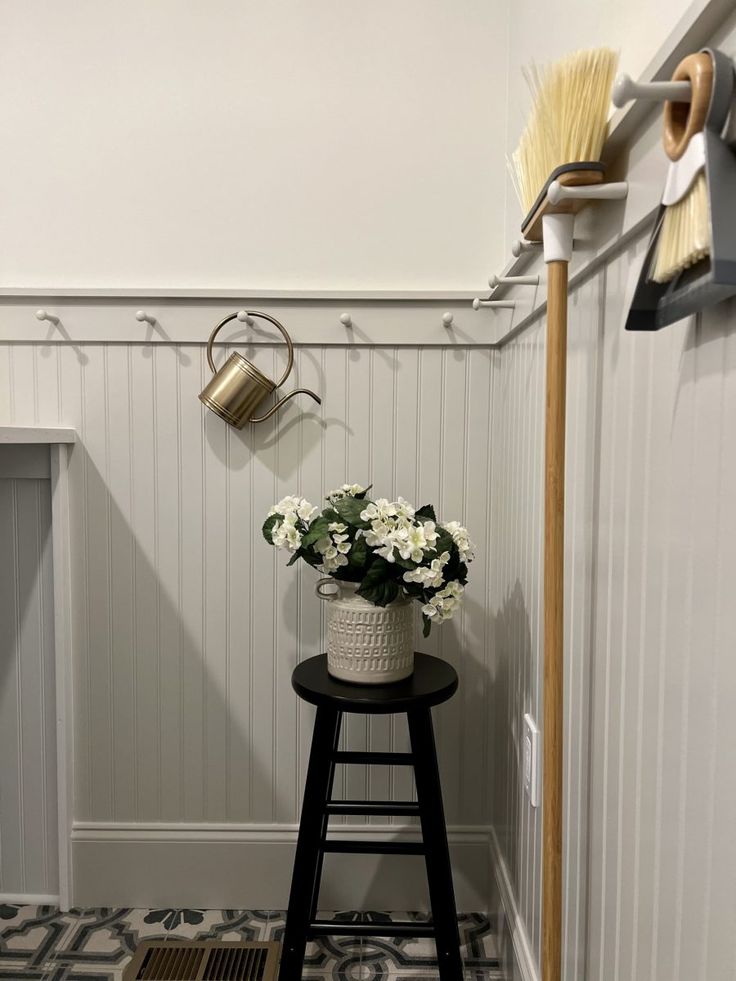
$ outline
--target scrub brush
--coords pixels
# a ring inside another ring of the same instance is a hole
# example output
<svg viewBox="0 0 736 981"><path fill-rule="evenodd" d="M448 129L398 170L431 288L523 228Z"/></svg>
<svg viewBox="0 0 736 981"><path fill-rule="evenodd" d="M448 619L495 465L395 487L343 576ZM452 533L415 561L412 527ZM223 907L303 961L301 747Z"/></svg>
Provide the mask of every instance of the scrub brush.
<svg viewBox="0 0 736 981"><path fill-rule="evenodd" d="M579 51L546 68L526 72L534 100L532 114L511 163L517 194L526 213L521 232L526 240L542 241L547 269L547 304L545 445L544 617L543 840L541 969L542 981L559 981L561 974L562 892L562 806L564 558L565 407L568 264L572 255L574 215L586 202L578 198L559 199L552 186L601 184L605 168L600 159L606 135L611 90L618 58L614 51L605 48Z"/></svg>
<svg viewBox="0 0 736 981"><path fill-rule="evenodd" d="M672 81L690 81L692 95L690 104L668 101L664 108L663 144L671 162L662 202L665 208L649 278L658 283L669 282L685 269L710 255L710 220L707 188L704 170L705 160L703 133L713 90L714 72L712 58L708 52L702 51L684 58L675 71Z"/></svg>

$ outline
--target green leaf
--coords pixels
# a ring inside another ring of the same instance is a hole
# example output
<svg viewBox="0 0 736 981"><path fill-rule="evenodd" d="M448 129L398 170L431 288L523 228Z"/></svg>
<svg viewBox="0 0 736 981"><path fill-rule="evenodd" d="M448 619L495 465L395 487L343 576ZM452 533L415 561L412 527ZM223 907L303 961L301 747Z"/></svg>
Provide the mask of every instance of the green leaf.
<svg viewBox="0 0 736 981"><path fill-rule="evenodd" d="M432 623L430 618L423 614L422 616L423 622L423 635L426 639L429 635L431 630Z"/></svg>
<svg viewBox="0 0 736 981"><path fill-rule="evenodd" d="M415 512L415 518L419 520L426 521L430 520L436 523L436 516L434 508L432 505L424 505Z"/></svg>
<svg viewBox="0 0 736 981"><path fill-rule="evenodd" d="M396 599L401 588L395 578L396 574L396 567L381 557L375 557L365 573L362 583L357 592L362 597L379 606L384 606Z"/></svg>
<svg viewBox="0 0 736 981"><path fill-rule="evenodd" d="M293 554L287 564L287 567L294 565L299 558L301 558L303 553L301 548L298 548Z"/></svg>
<svg viewBox="0 0 736 981"><path fill-rule="evenodd" d="M356 567L363 567L366 563L368 559L368 547L364 538L360 537L355 540L348 555L349 565Z"/></svg>
<svg viewBox="0 0 736 981"><path fill-rule="evenodd" d="M338 513L342 521L356 528L366 528L370 527L370 523L365 521L360 518L360 514L365 508L364 502L356 498L346 497L335 502L334 507Z"/></svg>
<svg viewBox="0 0 736 981"><path fill-rule="evenodd" d="M363 579L363 585L372 587L383 582L394 578L394 566L380 556L376 556L371 563Z"/></svg>
<svg viewBox="0 0 736 981"><path fill-rule="evenodd" d="M451 534L441 527L437 527L436 531L438 535L435 545L435 549L439 555L446 551L451 552L449 553L458 552Z"/></svg>
<svg viewBox="0 0 736 981"><path fill-rule="evenodd" d="M312 522L309 528L302 538L302 547L309 547L321 538L325 537L328 533L328 528L331 520L324 516L320 516Z"/></svg>
<svg viewBox="0 0 736 981"><path fill-rule="evenodd" d="M275 514L268 517L265 521L262 527L262 533L265 539L269 544L273 545L272 537L271 537L273 528L279 521L283 520L283 515Z"/></svg>
<svg viewBox="0 0 736 981"><path fill-rule="evenodd" d="M371 489L373 485L369 484L363 491L355 495L355 500L364 500Z"/></svg>
<svg viewBox="0 0 736 981"><path fill-rule="evenodd" d="M357 591L359 595L378 606L386 606L398 597L400 590L399 584L393 579L366 586L365 578L362 585Z"/></svg>

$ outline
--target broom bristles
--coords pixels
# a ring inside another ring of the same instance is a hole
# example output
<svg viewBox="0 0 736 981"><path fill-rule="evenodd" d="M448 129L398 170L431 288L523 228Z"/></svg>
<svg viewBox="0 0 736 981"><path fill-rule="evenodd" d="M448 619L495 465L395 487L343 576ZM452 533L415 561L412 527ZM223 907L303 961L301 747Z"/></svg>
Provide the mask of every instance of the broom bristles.
<svg viewBox="0 0 736 981"><path fill-rule="evenodd" d="M648 278L659 283L667 283L687 268L710 254L710 226L707 188L705 174L701 171L692 186L682 199L673 205L666 207L657 241L653 263Z"/></svg>
<svg viewBox="0 0 736 981"><path fill-rule="evenodd" d="M524 71L533 99L532 113L509 164L516 192L525 214L529 211L553 170L561 165L578 161L596 161L600 159L607 132L607 123L612 85L619 55L606 47L574 52L556 63L540 67L534 65Z"/></svg>

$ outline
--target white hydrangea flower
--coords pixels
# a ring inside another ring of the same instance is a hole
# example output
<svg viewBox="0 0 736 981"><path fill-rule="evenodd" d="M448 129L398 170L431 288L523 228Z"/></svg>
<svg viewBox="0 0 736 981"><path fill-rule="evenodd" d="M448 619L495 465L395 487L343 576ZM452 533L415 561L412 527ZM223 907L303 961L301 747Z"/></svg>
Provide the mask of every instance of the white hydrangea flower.
<svg viewBox="0 0 736 981"><path fill-rule="evenodd" d="M398 548L401 558L405 560L410 560L418 563L422 561L425 551L429 550L431 546L428 543L423 525L417 524L400 530L398 534L399 538Z"/></svg>
<svg viewBox="0 0 736 981"><path fill-rule="evenodd" d="M413 570L407 570L403 576L404 581L408 583L418 583L426 587L437 588L443 583L443 569L451 557L449 552L445 552L440 556L433 559L429 567L424 566L420 566Z"/></svg>
<svg viewBox="0 0 736 981"><path fill-rule="evenodd" d="M372 547L380 546L384 544L389 534L392 529L387 522L379 520L374 520L371 525L370 529L365 530L364 535L367 544Z"/></svg>
<svg viewBox="0 0 736 981"><path fill-rule="evenodd" d="M441 590L426 604L422 608L422 613L431 620L443 621L452 618L460 605L464 591L464 586L459 582L453 579L445 588Z"/></svg>
<svg viewBox="0 0 736 981"><path fill-rule="evenodd" d="M346 497L355 497L359 494L365 493L366 488L359 484L343 484L341 487L333 490L328 493L327 497L329 501L334 502L342 499Z"/></svg>
<svg viewBox="0 0 736 981"><path fill-rule="evenodd" d="M396 513L398 517L404 518L410 520L414 518L415 512L415 508L404 499L403 497L399 496L397 502L395 502Z"/></svg>
<svg viewBox="0 0 736 981"><path fill-rule="evenodd" d="M339 522L333 522L328 525L329 534L322 537L314 543L314 548L322 557L322 563L321 568L328 573L332 573L340 567L348 564L347 555L352 547L346 525Z"/></svg>
<svg viewBox="0 0 736 981"><path fill-rule="evenodd" d="M310 505L312 504L303 498L297 510L298 515L305 523L309 524L312 520L319 510L316 506Z"/></svg>
<svg viewBox="0 0 736 981"><path fill-rule="evenodd" d="M401 538L403 529L395 528L389 530L380 543L381 547L377 548L377 554L390 563L395 563L394 549L399 549L402 543Z"/></svg>
<svg viewBox="0 0 736 981"><path fill-rule="evenodd" d="M461 561L466 562L472 561L475 556L475 544L470 540L467 529L462 526L457 521L453 521L443 524L444 529L450 533L459 551Z"/></svg>
<svg viewBox="0 0 736 981"><path fill-rule="evenodd" d="M276 523L273 528L271 534L273 545L278 548L286 548L292 551L296 551L302 543L302 536L295 523L295 519L290 514L281 522Z"/></svg>
<svg viewBox="0 0 736 981"><path fill-rule="evenodd" d="M394 517L397 513L395 505L386 499L381 498L367 505L365 509L360 514L361 520L371 522L376 520L383 521L387 518Z"/></svg>
<svg viewBox="0 0 736 981"><path fill-rule="evenodd" d="M291 495L284 498L270 509L268 513L269 516L276 514L280 515L286 518L292 516L297 516L308 525L317 513L319 509L303 498Z"/></svg>

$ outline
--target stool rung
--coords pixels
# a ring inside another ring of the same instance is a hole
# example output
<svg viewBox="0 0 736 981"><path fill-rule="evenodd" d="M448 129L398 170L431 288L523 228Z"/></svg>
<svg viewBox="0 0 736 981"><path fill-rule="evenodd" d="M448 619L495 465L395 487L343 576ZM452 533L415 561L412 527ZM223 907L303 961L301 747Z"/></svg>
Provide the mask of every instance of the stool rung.
<svg viewBox="0 0 736 981"><path fill-rule="evenodd" d="M393 765L413 765L415 757L410 753L372 752L358 751L336 751L331 758L337 764L362 764Z"/></svg>
<svg viewBox="0 0 736 981"><path fill-rule="evenodd" d="M337 800L328 802L326 809L327 815L371 815L394 816L418 816L420 812L418 803L407 801L379 801L357 800Z"/></svg>
<svg viewBox="0 0 736 981"><path fill-rule="evenodd" d="M375 840L324 840L321 847L324 852L337 853L386 854L424 855L425 851L424 842L410 842L390 840L385 841Z"/></svg>
<svg viewBox="0 0 736 981"><path fill-rule="evenodd" d="M433 923L425 921L418 922L408 921L393 921L389 923L361 923L327 920L315 920L308 926L308 936L312 938L318 936L342 936L413 937L433 937L435 932Z"/></svg>

